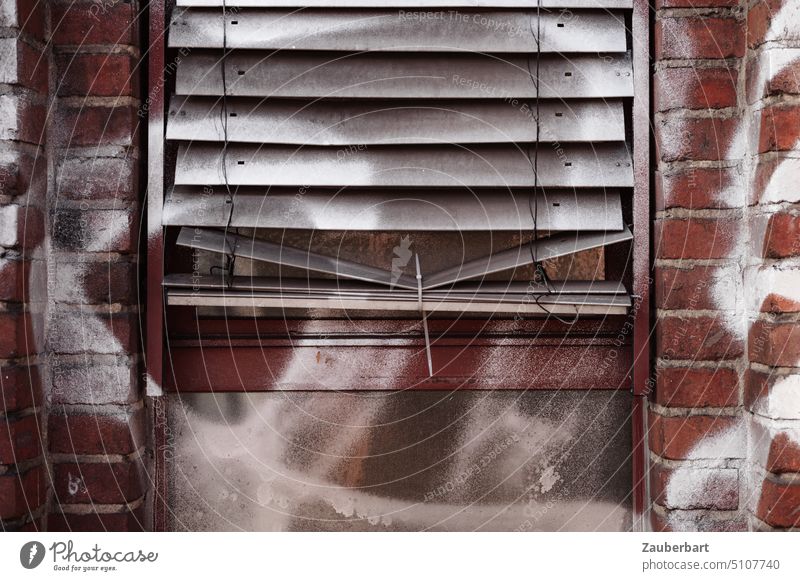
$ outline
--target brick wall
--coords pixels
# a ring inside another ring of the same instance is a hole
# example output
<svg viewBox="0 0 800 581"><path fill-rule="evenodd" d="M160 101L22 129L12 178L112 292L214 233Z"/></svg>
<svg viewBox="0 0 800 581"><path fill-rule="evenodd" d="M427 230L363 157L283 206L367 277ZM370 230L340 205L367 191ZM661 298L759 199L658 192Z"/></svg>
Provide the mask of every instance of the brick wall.
<svg viewBox="0 0 800 581"><path fill-rule="evenodd" d="M47 194L48 154L46 150L46 109L48 101L48 75L44 11L36 2L19 0L0 4L0 136L0 292L0 385L3 391L0 406L0 521L4 530L22 530L41 529L45 520L48 483L47 468L43 447L46 416L43 411L42 370L43 355L44 295L40 285L46 278L45 254L42 247L44 239L44 212Z"/></svg>
<svg viewBox="0 0 800 581"><path fill-rule="evenodd" d="M0 236L3 249L0 324L0 352L4 398L0 448L0 512L3 528L45 527L49 530L136 530L144 527L144 500L148 478L144 469L145 417L138 380L137 238L140 221L138 106L140 53L137 3L123 0L96 2L3 0L1 11L8 49L2 51L0 114L3 123Z"/></svg>
<svg viewBox="0 0 800 581"><path fill-rule="evenodd" d="M655 255L657 325L656 392L651 402L650 425L652 525L655 530L748 530L800 526L800 350L800 218L800 168L797 149L800 126L800 12L787 1L658 0L655 27L654 123L657 149Z"/></svg>

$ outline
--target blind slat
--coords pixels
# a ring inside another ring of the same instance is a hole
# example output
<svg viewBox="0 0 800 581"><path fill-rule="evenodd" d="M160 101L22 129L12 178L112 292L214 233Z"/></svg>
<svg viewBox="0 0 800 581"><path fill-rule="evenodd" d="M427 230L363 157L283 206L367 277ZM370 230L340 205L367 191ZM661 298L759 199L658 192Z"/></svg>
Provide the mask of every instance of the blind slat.
<svg viewBox="0 0 800 581"><path fill-rule="evenodd" d="M626 241L632 239L632 234L626 227L623 231L586 234L579 233L559 234L477 259L465 262L427 277L423 280L424 288L428 289L440 287L532 264L535 256L537 261L547 260L599 247Z"/></svg>
<svg viewBox="0 0 800 581"><path fill-rule="evenodd" d="M530 194L506 192L466 192L462 194L430 192L393 193L384 191L323 193L311 192L267 193L237 193L233 204L229 203L229 196L221 192L210 194L190 189L175 190L166 200L163 212L163 225L170 226L226 227L364 231L397 230L420 231L532 231L534 227ZM542 230L556 231L571 230L588 231L623 230L620 196L618 192L592 190L579 192L569 191L540 194L536 204L536 227Z"/></svg>
<svg viewBox="0 0 800 581"><path fill-rule="evenodd" d="M427 296L423 293L422 304L416 299L373 296L367 297L350 297L337 294L325 295L309 295L286 293L245 293L233 291L193 291L176 289L167 291L167 304L178 306L203 306L294 309L329 309L355 311L359 310L376 311L395 311L418 313L421 306L427 316L450 313L582 315L592 316L625 314L632 303L628 297L597 295L543 295L538 301L526 300L513 301L490 295L476 297L472 300L456 301Z"/></svg>
<svg viewBox="0 0 800 581"><path fill-rule="evenodd" d="M356 148L229 145L225 156L226 172L222 171L223 149L219 144L182 144L177 157L175 185L221 185L226 183L237 186L374 187L497 187L502 188L539 186L548 188L599 187L630 187L634 184L630 156L625 144L575 144L541 143L536 154L532 146L479 146L468 148L453 146L381 146ZM538 179L534 179L533 163L537 166Z"/></svg>
<svg viewBox="0 0 800 581"><path fill-rule="evenodd" d="M452 8L529 8L535 4L535 0L177 0L177 6L200 7L204 6L223 7L223 2L228 9L247 8L289 7L293 8L312 7L341 8L398 7L425 9ZM540 8L614 8L629 9L633 7L632 0L541 0Z"/></svg>
<svg viewBox="0 0 800 581"><path fill-rule="evenodd" d="M540 11L540 22L536 21L537 11L529 6L527 10L505 11L490 10L474 11L441 10L423 14L400 9L360 10L315 9L302 11L281 9L243 10L227 15L224 24L220 10L190 9L174 15L169 32L170 47L207 48L223 49L223 41L228 49L343 51L481 52L528 53L537 51L537 34L541 35L540 52L622 52L626 50L625 25L621 15L602 11L583 11L576 14L556 11Z"/></svg>
<svg viewBox="0 0 800 581"><path fill-rule="evenodd" d="M336 55L324 55L313 53L287 53L269 54L250 51L233 51L225 58L227 95L232 96L299 98L431 98L498 99L551 98L560 99L630 97L633 93L631 60L627 53L570 57L542 55L538 65L539 91L535 79L537 69L536 56L498 56L457 53L446 55L368 53ZM220 52L194 51L178 62L175 91L181 95L219 96L223 91Z"/></svg>
<svg viewBox="0 0 800 581"><path fill-rule="evenodd" d="M228 142L339 146L352 145L458 143L512 143L536 141L537 136L544 141L578 142L625 141L623 105L620 100L541 101L537 112L536 101L504 102L475 102L431 101L423 103L389 102L265 101L254 99L231 98L224 109L220 98L174 98L169 111L167 138L174 140L223 141L227 135ZM223 127L222 117L227 109L227 127ZM537 113L540 120L538 134L536 124Z"/></svg>
<svg viewBox="0 0 800 581"><path fill-rule="evenodd" d="M163 286L169 288L194 288L262 291L280 291L314 293L328 293L336 291L349 294L365 294L385 291L384 287L359 281L303 278L248 276L235 276L230 279L219 276L184 273L165 274ZM531 281L498 281L462 282L444 289L427 291L429 296L454 297L472 296L476 294L515 295L540 295L555 292L559 294L587 294L624 295L627 291L622 283L615 281L579 281L573 280L565 281L553 280L547 285L535 283ZM415 291L392 290L393 296L402 296L406 293Z"/></svg>

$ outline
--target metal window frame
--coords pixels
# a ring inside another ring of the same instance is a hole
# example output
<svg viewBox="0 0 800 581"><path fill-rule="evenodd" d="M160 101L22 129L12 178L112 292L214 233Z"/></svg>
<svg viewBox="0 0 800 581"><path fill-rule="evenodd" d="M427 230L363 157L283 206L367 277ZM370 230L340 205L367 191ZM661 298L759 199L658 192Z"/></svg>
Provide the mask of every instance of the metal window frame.
<svg viewBox="0 0 800 581"><path fill-rule="evenodd" d="M354 339L346 334L349 329L323 326L307 337L298 321L226 321L223 326L213 320L200 323L190 312L165 310L164 290L161 283L164 273L164 230L161 225L165 188L165 115L168 105L165 99L166 34L168 25L165 0L149 2L147 181L145 368L146 393L152 414L154 458L153 465L152 529L161 532L168 528L167 475L169 445L165 391L177 391L181 380L196 372L198 350L217 372L231 364L234 353L257 368L266 348L275 362L297 349L326 349L327 353L345 355L355 349L420 349L420 338L402 337L408 326L401 321L382 323L383 332L395 330L401 337L388 339L377 335ZM516 327L501 321L460 321L456 324L431 321L432 334L447 332L448 340L440 348L474 365L490 354L513 360L523 350L540 362L566 361L572 377L580 377L589 389L630 389L632 393L632 453L634 528L643 529L647 494L646 399L651 390L650 365L650 181L650 9L646 0L633 0L632 21L634 90L632 135L634 183L632 209L635 238L630 266L634 307L622 323L582 321L568 330L555 321L527 321ZM548 379L529 365L530 374L519 378L519 385L472 385L452 381L451 377L428 378L424 362L420 361L415 389L562 389L556 379L571 376L551 372ZM167 333L185 337L199 330L211 338L201 343L189 339L169 341ZM597 368L613 352L615 360L599 385ZM612 336L632 327L632 337L621 350ZM372 388L366 377L348 388L355 390ZM242 389L234 382L213 388L219 391ZM255 376L234 378L246 386ZM468 338L480 331L480 340ZM227 333L228 339L213 338ZM579 353L577 358L564 355Z"/></svg>

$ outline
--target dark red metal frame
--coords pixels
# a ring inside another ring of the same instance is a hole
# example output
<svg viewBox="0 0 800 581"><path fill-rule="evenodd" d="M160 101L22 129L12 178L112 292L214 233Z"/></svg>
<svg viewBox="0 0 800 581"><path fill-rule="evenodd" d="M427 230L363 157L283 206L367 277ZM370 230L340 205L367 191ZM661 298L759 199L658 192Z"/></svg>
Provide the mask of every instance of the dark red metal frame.
<svg viewBox="0 0 800 581"><path fill-rule="evenodd" d="M278 384L275 379L290 358L313 364L323 362L370 360L376 353L404 353L408 363L394 388L386 377L376 377L366 364L363 373L348 373L347 386L330 385L327 389L518 389L630 389L632 393L633 478L632 487L635 527L642 529L647 500L646 400L650 375L650 94L649 48L650 10L647 0L634 0L632 25L635 98L633 102L633 161L634 167L632 273L634 308L630 317L584 320L569 329L553 321L431 321L435 378L428 377L422 339L413 321L315 321L311 332L303 320L199 319L192 308L165 309L162 282L164 266L164 233L161 223L164 189L164 130L165 0L150 2L147 230L147 275L146 360L150 408L152 412L154 462L153 530L167 530L167 484L168 434L166 400L159 392L200 391L261 391L275 389L309 389L309 385ZM495 368L514 371L494 379L482 370L490 354Z"/></svg>
<svg viewBox="0 0 800 581"><path fill-rule="evenodd" d="M153 0L149 3L148 44L148 84L146 94L148 99L147 186L147 252L145 364L147 373L146 386L151 415L153 458L153 471L152 528L156 531L167 530L167 484L166 461L167 453L166 400L157 393L163 384L164 344L164 305L162 285L164 262L164 234L161 225L164 194L164 119L165 102L164 95L165 43L166 25L164 0Z"/></svg>

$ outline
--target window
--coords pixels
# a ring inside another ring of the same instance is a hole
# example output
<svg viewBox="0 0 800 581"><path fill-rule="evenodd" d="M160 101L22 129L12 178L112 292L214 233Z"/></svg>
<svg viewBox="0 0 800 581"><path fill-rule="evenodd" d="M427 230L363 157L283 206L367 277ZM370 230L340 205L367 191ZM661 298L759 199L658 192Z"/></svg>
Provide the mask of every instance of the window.
<svg viewBox="0 0 800 581"><path fill-rule="evenodd" d="M646 26L648 9L629 0L539 0L538 5L516 0L358 1L179 0L168 16L163 116L155 122L150 217L159 221L151 245L152 301L165 308L165 333L153 314L150 341L166 340L164 352L148 350L168 364L162 387L173 392L304 390L508 389L622 389L630 387L634 357L647 349L648 178L647 173L647 82L634 74L646 74L647 46L635 45L630 28ZM647 369L634 378L643 387Z"/></svg>

